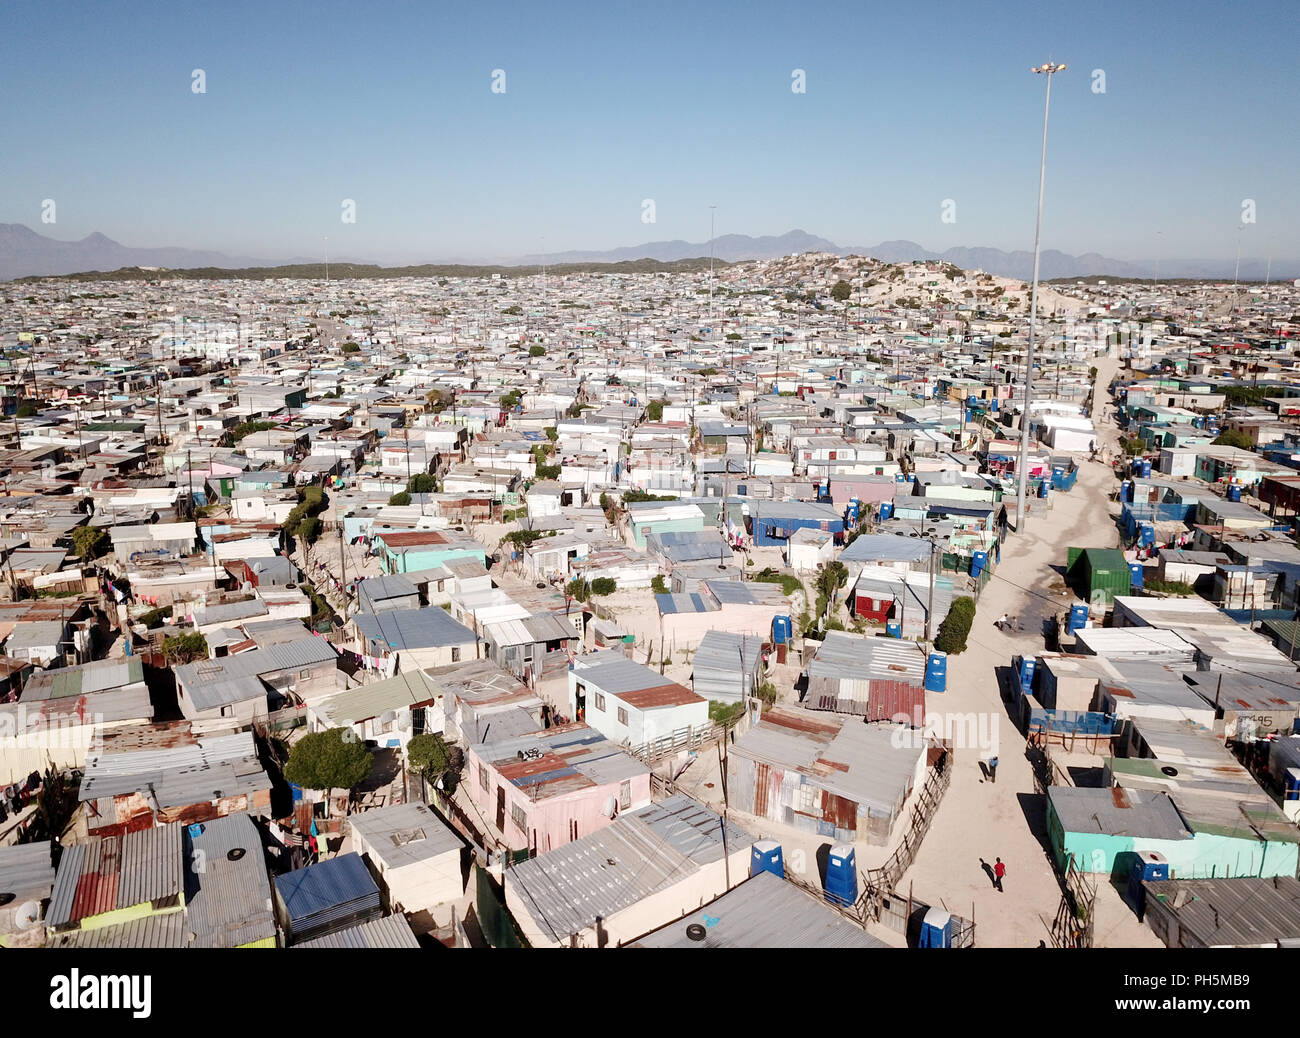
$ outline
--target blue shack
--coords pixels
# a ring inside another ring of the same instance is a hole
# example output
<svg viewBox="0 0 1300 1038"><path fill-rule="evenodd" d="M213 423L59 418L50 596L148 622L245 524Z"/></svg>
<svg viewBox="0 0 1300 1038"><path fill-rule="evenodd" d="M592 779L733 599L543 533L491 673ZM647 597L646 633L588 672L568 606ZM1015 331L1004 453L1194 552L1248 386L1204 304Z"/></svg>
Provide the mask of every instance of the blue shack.
<svg viewBox="0 0 1300 1038"><path fill-rule="evenodd" d="M784 547L796 530L806 529L832 533L837 541L842 540L845 529L844 515L833 505L814 502L792 501L769 501L755 500L750 505L748 524L755 545Z"/></svg>

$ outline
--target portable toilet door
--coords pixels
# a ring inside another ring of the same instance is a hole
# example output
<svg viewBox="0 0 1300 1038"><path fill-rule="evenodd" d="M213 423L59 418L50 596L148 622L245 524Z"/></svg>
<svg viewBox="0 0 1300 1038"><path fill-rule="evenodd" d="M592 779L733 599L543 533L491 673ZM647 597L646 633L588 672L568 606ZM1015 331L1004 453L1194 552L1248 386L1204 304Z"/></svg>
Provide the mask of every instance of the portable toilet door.
<svg viewBox="0 0 1300 1038"><path fill-rule="evenodd" d="M886 626L886 633L888 637L902 639L901 621L888 620Z"/></svg>
<svg viewBox="0 0 1300 1038"><path fill-rule="evenodd" d="M1242 495L1242 489L1240 485L1235 483L1229 485L1227 489L1227 500L1230 502L1240 502Z"/></svg>
<svg viewBox="0 0 1300 1038"><path fill-rule="evenodd" d="M973 551L970 572L971 578L978 579L987 565L988 559L988 553L985 551Z"/></svg>
<svg viewBox="0 0 1300 1038"><path fill-rule="evenodd" d="M894 505L892 501L885 501L880 504L879 518L882 522L892 518L894 510Z"/></svg>
<svg viewBox="0 0 1300 1038"><path fill-rule="evenodd" d="M1027 695L1032 692L1036 666L1036 660L1032 657L1021 657L1019 669L1019 675L1022 691Z"/></svg>
<svg viewBox="0 0 1300 1038"><path fill-rule="evenodd" d="M1140 524L1140 538L1139 543L1144 547L1152 547L1155 543L1155 530L1152 524L1144 522Z"/></svg>
<svg viewBox="0 0 1300 1038"><path fill-rule="evenodd" d="M939 651L932 651L928 657L924 686L926 691L939 693L946 692L946 662L947 654Z"/></svg>
<svg viewBox="0 0 1300 1038"><path fill-rule="evenodd" d="M1287 817L1294 822L1300 819L1300 768L1287 768L1285 775L1285 787L1284 800L1282 806Z"/></svg>
<svg viewBox="0 0 1300 1038"><path fill-rule="evenodd" d="M1131 585L1133 588L1140 589L1144 587L1144 566L1139 562L1131 562L1129 566L1131 577Z"/></svg>
<svg viewBox="0 0 1300 1038"><path fill-rule="evenodd" d="M851 844L842 844L831 847L828 858L825 891L827 901L845 907L850 907L857 902L858 892L855 849Z"/></svg>
<svg viewBox="0 0 1300 1038"><path fill-rule="evenodd" d="M917 947L926 948L951 948L952 924L951 914L937 907L933 907L928 910L923 918Z"/></svg>
<svg viewBox="0 0 1300 1038"><path fill-rule="evenodd" d="M1124 480L1121 484L1120 496L1119 499L1120 503L1132 502L1133 498L1133 486L1132 482L1128 480Z"/></svg>
<svg viewBox="0 0 1300 1038"><path fill-rule="evenodd" d="M1140 472L1141 478L1147 478L1151 477L1152 467L1150 459L1142 459L1140 464L1141 470Z"/></svg>
<svg viewBox="0 0 1300 1038"><path fill-rule="evenodd" d="M784 880L783 852L781 844L774 840L760 840L753 845L751 859L751 876L755 876L761 872L769 872Z"/></svg>

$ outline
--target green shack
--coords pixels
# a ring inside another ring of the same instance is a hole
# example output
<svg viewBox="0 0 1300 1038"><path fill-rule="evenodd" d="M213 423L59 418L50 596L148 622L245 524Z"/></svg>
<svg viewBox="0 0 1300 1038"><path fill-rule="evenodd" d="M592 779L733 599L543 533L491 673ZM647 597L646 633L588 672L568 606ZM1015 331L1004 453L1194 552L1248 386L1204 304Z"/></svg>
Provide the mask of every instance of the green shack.
<svg viewBox="0 0 1300 1038"><path fill-rule="evenodd" d="M1091 604L1098 602L1098 592L1106 605L1112 605L1115 595L1128 595L1132 585L1132 577L1127 560L1119 549L1088 548L1068 547L1067 552L1066 580Z"/></svg>

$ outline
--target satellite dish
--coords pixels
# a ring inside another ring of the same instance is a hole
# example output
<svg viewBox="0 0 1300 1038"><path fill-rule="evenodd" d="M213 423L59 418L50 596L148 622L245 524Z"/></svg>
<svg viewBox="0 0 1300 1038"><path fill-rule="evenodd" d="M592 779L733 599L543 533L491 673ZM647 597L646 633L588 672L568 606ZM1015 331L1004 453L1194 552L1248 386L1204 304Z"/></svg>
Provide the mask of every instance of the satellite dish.
<svg viewBox="0 0 1300 1038"><path fill-rule="evenodd" d="M40 922L40 907L37 901L27 901L20 905L15 915L15 924L20 931L30 930Z"/></svg>

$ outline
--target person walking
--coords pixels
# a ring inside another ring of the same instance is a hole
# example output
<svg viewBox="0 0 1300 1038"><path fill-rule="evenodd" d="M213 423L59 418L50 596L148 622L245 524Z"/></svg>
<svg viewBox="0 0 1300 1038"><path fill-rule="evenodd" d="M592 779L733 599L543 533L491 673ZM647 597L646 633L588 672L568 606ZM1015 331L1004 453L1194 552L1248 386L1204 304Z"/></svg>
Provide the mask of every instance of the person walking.
<svg viewBox="0 0 1300 1038"><path fill-rule="evenodd" d="M995 889L999 892L1004 892L1002 883L1006 872L1005 864L1001 861L1000 857L995 859L994 872L994 883Z"/></svg>
<svg viewBox="0 0 1300 1038"><path fill-rule="evenodd" d="M998 765L998 757L995 755L990 758L988 764L991 784L996 782L996 773Z"/></svg>

